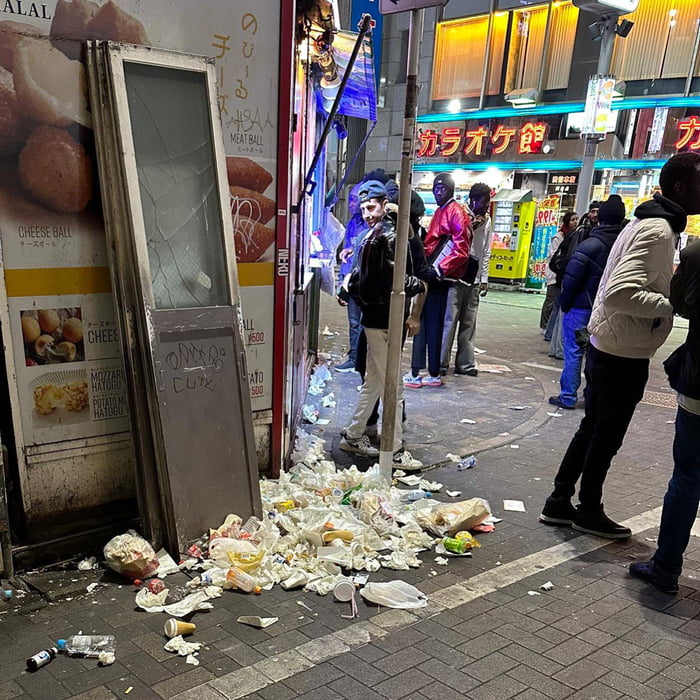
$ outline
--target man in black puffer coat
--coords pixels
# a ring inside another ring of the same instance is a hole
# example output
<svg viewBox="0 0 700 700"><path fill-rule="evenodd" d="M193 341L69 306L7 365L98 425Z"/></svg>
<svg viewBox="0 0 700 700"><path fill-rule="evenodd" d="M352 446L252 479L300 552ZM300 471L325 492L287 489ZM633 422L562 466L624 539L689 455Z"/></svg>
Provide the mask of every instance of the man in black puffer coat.
<svg viewBox="0 0 700 700"><path fill-rule="evenodd" d="M567 265L562 284L560 296L560 307L563 314L563 331L564 365L560 380L561 391L559 395L550 397L549 403L564 409L575 409L577 401L577 392L581 382L581 370L586 339L586 328L591 315L593 304L611 248L622 228L622 223L625 217L625 208L620 196L613 194L608 200L600 205L598 213L599 224L577 248Z"/></svg>

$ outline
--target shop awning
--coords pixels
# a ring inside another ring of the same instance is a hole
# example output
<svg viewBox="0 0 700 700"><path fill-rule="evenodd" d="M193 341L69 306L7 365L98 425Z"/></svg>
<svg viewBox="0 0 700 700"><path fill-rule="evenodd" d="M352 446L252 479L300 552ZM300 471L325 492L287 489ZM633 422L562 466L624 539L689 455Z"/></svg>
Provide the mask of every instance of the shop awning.
<svg viewBox="0 0 700 700"><path fill-rule="evenodd" d="M337 114L365 119L374 122L377 118L376 106L377 94L371 41L370 37L365 37L350 76L343 92ZM340 31L333 38L333 55L337 67L338 79L327 85L324 80L320 81L318 89L319 104L323 112L328 114L332 107L359 34L354 32Z"/></svg>

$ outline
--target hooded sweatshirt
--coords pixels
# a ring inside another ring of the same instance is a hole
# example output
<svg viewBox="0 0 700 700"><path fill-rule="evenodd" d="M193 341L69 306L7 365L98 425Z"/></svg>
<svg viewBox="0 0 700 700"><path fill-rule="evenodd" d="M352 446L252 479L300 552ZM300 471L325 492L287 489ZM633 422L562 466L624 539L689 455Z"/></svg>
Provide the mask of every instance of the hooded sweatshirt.
<svg viewBox="0 0 700 700"><path fill-rule="evenodd" d="M655 194L652 200L643 203L635 210L635 217L619 235L610 253L595 300L588 328L591 335L591 344L600 351L620 357L650 359L668 336L673 324L673 308L669 300L674 254L679 235L685 228L688 216L680 206L659 194Z"/></svg>

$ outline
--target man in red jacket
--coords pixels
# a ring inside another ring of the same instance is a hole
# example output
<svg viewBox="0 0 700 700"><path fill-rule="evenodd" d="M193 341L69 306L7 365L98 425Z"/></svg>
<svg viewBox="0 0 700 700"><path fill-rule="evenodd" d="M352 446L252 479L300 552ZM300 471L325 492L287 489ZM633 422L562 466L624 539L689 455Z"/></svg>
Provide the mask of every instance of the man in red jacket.
<svg viewBox="0 0 700 700"><path fill-rule="evenodd" d="M450 173L441 173L434 179L433 192L438 207L433 216L424 242L425 252L431 267L431 277L421 319L421 330L413 340L412 363L412 372L404 377L404 385L409 388L438 387L442 384L440 370L442 338L448 291L452 280L460 279L466 271L472 239L472 230L470 217L466 209L454 199L455 182ZM427 347L429 376L421 377L419 371L425 367Z"/></svg>

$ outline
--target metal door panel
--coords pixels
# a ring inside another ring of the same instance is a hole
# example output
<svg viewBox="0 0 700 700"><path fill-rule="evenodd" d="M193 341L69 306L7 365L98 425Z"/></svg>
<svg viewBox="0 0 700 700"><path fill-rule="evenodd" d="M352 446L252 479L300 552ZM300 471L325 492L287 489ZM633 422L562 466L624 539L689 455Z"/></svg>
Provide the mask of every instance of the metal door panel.
<svg viewBox="0 0 700 700"><path fill-rule="evenodd" d="M260 510L247 373L245 362L222 139L212 60L149 49L101 43L113 82L115 124L118 132L122 183L130 215L131 255L115 255L118 268L133 279L137 339L131 348L146 368L146 387L135 388L150 408L153 446L153 468L157 471L169 545L183 550L186 543L233 511L245 516Z"/></svg>

